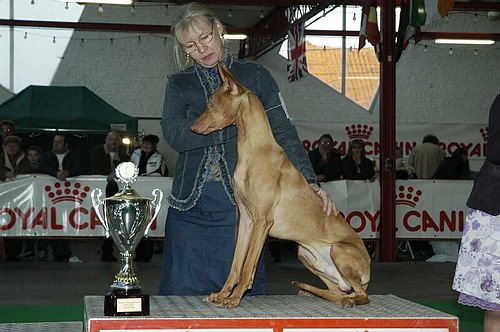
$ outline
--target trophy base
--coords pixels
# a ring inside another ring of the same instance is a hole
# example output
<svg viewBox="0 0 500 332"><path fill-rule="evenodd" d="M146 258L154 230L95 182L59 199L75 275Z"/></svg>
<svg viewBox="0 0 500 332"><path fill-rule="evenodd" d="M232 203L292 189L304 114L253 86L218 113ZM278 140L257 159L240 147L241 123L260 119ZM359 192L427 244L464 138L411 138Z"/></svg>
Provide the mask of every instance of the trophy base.
<svg viewBox="0 0 500 332"><path fill-rule="evenodd" d="M123 290L113 290L105 295L104 308L104 316L146 316L150 314L150 308L149 295L143 293L139 290L131 290L127 291Z"/></svg>

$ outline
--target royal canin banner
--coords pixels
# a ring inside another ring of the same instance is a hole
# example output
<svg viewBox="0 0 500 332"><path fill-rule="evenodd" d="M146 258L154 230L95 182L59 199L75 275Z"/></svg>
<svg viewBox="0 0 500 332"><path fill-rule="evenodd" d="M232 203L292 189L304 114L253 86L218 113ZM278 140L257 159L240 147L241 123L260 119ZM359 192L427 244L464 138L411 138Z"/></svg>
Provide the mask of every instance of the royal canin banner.
<svg viewBox="0 0 500 332"><path fill-rule="evenodd" d="M486 155L488 138L487 125L473 124L469 125L465 124L398 124L396 130L396 144L402 148L403 153L406 158L414 146L421 143L424 136L428 134L434 134L439 138L441 146L445 151L450 156L456 147L462 147L467 150L471 169L477 171L481 167ZM377 161L377 169L379 165L378 160L380 152L379 129L378 123L366 123L360 122L348 123L301 121L294 121L305 149L309 151L317 147L319 137L325 133L329 133L334 138L334 147L338 149L342 155L346 154L349 142L354 139L362 139L365 143L367 157Z"/></svg>
<svg viewBox="0 0 500 332"><path fill-rule="evenodd" d="M99 188L104 192L106 184L106 176L83 176L61 181L46 175L24 175L10 181L0 182L0 237L103 237L105 232L92 205L90 194L94 188ZM396 185L396 237L400 239L461 239L466 209L465 203L474 183L470 180L397 180ZM329 192L340 212L357 233L364 239L378 238L380 225L380 187L378 181L371 182L339 180L322 184L322 188ZM159 214L149 233L149 237L163 237L168 207L166 199L171 192L172 177L140 177L132 186L141 196L152 198L152 189L159 188L165 193Z"/></svg>
<svg viewBox="0 0 500 332"><path fill-rule="evenodd" d="M83 176L70 178L65 181L60 181L48 175L22 175L13 180L0 183L0 236L31 236L54 237L76 237L105 236L105 230L98 218L92 204L91 193L94 188L100 188L104 196L107 181L105 176ZM159 187L164 193L162 204L160 211L148 235L157 237L163 235L168 205L166 198L171 191L171 178L145 177L140 177L132 186L141 196L153 199L152 190ZM103 215L103 210L101 206L101 215ZM161 229L157 226L161 224Z"/></svg>

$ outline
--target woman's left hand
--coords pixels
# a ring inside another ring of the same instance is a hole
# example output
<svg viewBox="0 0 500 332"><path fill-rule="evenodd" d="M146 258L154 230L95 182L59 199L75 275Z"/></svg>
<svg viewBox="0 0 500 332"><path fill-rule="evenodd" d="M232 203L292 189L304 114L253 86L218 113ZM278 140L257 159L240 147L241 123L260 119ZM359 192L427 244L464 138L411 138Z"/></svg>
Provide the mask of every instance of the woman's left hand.
<svg viewBox="0 0 500 332"><path fill-rule="evenodd" d="M318 185L314 183L310 183L309 185L313 190L314 192L320 196L323 201L323 211L329 216L333 211L335 217L338 215L338 210L336 206L332 200L327 192L321 189Z"/></svg>

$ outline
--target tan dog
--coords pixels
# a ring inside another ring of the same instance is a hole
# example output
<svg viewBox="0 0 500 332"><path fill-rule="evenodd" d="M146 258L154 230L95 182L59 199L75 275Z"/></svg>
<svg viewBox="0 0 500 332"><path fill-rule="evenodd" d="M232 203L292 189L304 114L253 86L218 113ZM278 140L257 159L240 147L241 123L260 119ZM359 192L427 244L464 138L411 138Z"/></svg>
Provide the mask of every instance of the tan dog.
<svg viewBox="0 0 500 332"><path fill-rule="evenodd" d="M208 296L205 300L216 303L221 307L229 308L237 306L245 292L252 287L254 276L259 258L268 235L276 238L295 241L299 244L298 257L305 267L320 278L328 288L321 289L302 282L293 282L301 290L300 294L305 295L313 294L338 303L345 307L350 307L371 302L366 292L370 278L370 258L362 241L347 222L340 216L328 216L324 213L322 200L311 188L304 177L292 164L284 151L275 140L263 106L257 96L248 89L240 84L228 69L218 65L223 84L212 96L207 109L192 125L191 130L200 134L207 134L236 123L238 131L238 162L233 178L235 197L240 213L240 221L234 257L229 275L221 291Z"/></svg>

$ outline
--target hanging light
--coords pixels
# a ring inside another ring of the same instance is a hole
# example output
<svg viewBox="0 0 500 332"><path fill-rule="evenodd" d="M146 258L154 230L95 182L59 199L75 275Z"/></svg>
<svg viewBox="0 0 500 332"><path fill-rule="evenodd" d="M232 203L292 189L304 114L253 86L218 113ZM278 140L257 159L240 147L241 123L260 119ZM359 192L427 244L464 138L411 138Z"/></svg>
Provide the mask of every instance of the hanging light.
<svg viewBox="0 0 500 332"><path fill-rule="evenodd" d="M247 38L247 35L245 34L224 34L224 39L229 40L243 40Z"/></svg>
<svg viewBox="0 0 500 332"><path fill-rule="evenodd" d="M260 19L263 19L264 17L264 15L263 10L260 10L260 14L259 15Z"/></svg>
<svg viewBox="0 0 500 332"><path fill-rule="evenodd" d="M229 9L228 13L228 17L231 18L233 17L233 14L231 9Z"/></svg>
<svg viewBox="0 0 500 332"><path fill-rule="evenodd" d="M449 39L443 38L437 38L439 39L435 39L435 43L438 44L452 44L473 45L491 45L495 44L495 40L483 39L453 39L447 38Z"/></svg>
<svg viewBox="0 0 500 332"><path fill-rule="evenodd" d="M133 0L62 0L65 2L69 2L83 4L100 4L119 5L131 5L133 4Z"/></svg>

